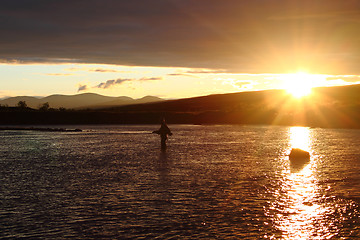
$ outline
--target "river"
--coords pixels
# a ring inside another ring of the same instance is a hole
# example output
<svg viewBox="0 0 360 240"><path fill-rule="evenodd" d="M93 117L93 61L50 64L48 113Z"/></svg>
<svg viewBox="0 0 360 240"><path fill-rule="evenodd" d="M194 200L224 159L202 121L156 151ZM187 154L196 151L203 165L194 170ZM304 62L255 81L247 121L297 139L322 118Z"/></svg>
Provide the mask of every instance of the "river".
<svg viewBox="0 0 360 240"><path fill-rule="evenodd" d="M337 239L360 238L360 130L348 129L330 129L299 127L223 125L216 126L169 125L174 135L169 137L167 151L160 151L160 136L150 133L160 127L152 125L102 125L98 126L70 126L70 128L82 128L82 132L0 131L0 239L25 238L61 239L65 238L82 239L279 239ZM291 163L288 156L292 148L300 148L310 152L310 161L296 166Z"/></svg>

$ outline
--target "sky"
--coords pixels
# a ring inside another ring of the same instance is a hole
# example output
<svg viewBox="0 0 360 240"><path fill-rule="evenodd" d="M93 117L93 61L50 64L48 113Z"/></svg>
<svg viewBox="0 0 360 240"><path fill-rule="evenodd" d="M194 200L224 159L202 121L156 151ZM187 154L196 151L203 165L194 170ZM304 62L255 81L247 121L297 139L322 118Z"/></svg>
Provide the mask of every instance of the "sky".
<svg viewBox="0 0 360 240"><path fill-rule="evenodd" d="M360 83L360 1L310 0L295 1L289 0L152 0L0 0L0 98L19 95L46 96L53 94L74 94L92 92L110 96L129 96L135 98L151 95L166 98L181 98L212 94L281 88L294 81L303 81L295 74L301 71L303 77L310 79L314 86L328 86Z"/></svg>

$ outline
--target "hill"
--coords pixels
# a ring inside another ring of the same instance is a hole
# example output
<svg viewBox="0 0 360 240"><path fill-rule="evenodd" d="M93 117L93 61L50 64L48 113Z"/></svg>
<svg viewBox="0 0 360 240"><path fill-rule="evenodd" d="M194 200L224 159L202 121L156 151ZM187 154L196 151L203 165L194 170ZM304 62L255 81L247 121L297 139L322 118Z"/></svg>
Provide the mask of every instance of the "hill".
<svg viewBox="0 0 360 240"><path fill-rule="evenodd" d="M169 121L178 122L204 124L226 123L233 124L264 124L287 125L301 125L325 127L360 127L360 85L347 85L349 86L327 87L314 88L310 96L300 99L295 99L283 90L271 90L212 95L154 103L123 106L102 110L107 111L127 113L142 113L155 114L167 116Z"/></svg>
<svg viewBox="0 0 360 240"><path fill-rule="evenodd" d="M299 99L294 98L283 90L273 90L220 94L174 100L161 101L149 103L147 99L156 100L150 97L138 100L139 104L128 104L120 107L116 99L106 103L99 103L97 108L90 109L62 111L51 110L43 111L31 109L11 108L0 108L1 113L0 124L158 124L161 118L165 116L168 123L195 124L255 124L278 125L299 125L315 127L350 128L360 128L360 85L350 85L346 86L314 88L310 96ZM101 108L100 105L109 107ZM136 103L134 99L131 103ZM141 103L144 99L146 103Z"/></svg>
<svg viewBox="0 0 360 240"><path fill-rule="evenodd" d="M348 86L326 87L313 88L311 96L296 100L284 90L272 90L254 91L225 94L219 94L197 97L183 99L171 100L161 102L146 104L142 104L127 106L121 106L111 110L130 111L150 110L153 111L178 111L192 112L216 110L235 110L243 107L247 107L261 104L264 107L274 107L286 104L297 104L301 102L305 104L311 104L315 105L340 103L347 104L356 104L360 103L360 85L346 85Z"/></svg>
<svg viewBox="0 0 360 240"><path fill-rule="evenodd" d="M145 96L145 97L138 99L134 99L126 97L121 98L121 97L118 98L114 100L96 104L91 105L87 105L86 108L95 109L99 109L110 108L120 106L129 105L133 105L147 103L151 103L165 101L162 99L157 97L151 96Z"/></svg>
<svg viewBox="0 0 360 240"><path fill-rule="evenodd" d="M7 98L0 101L0 105L6 105L11 107L17 105L19 101L25 101L27 105L31 108L38 108L44 103L48 102L51 108L70 108L74 109L87 108L94 108L114 106L125 105L130 104L145 103L155 101L161 101L162 99L155 97L148 96L140 99L134 99L126 96L114 97L105 96L97 94L91 93L83 93L85 94L69 95L53 95L41 98L37 97L22 96L14 97Z"/></svg>

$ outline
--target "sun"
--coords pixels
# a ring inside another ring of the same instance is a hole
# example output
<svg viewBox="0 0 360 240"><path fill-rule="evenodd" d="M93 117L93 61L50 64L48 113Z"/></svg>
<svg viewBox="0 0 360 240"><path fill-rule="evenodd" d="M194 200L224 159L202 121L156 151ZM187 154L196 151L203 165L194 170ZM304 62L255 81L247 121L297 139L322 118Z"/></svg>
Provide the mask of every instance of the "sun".
<svg viewBox="0 0 360 240"><path fill-rule="evenodd" d="M282 78L283 81L282 86L285 90L295 98L301 98L310 95L311 93L312 88L315 87L316 82L315 75L310 74L305 72L296 72L298 73L290 74L285 74Z"/></svg>

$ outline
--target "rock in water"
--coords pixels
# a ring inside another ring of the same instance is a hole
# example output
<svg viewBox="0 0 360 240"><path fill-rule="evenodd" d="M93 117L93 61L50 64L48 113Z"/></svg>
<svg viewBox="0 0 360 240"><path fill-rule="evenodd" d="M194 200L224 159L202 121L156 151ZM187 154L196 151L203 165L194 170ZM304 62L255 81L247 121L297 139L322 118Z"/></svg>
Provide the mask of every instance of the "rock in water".
<svg viewBox="0 0 360 240"><path fill-rule="evenodd" d="M289 159L292 160L309 160L310 158L310 153L304 150L297 148L293 148L290 153L289 155Z"/></svg>

